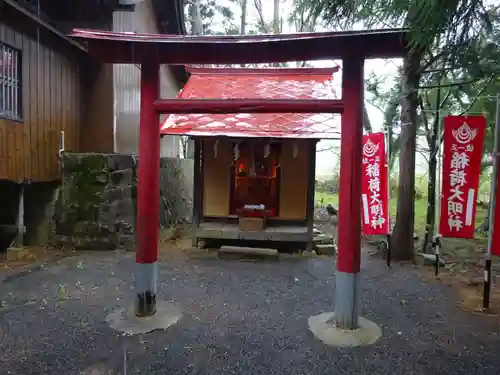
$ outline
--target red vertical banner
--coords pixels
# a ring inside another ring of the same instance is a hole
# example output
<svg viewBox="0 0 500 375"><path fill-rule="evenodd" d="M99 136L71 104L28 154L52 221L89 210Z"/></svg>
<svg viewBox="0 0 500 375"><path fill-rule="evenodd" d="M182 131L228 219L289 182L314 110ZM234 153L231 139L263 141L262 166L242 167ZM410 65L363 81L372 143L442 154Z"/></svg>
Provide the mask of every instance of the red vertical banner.
<svg viewBox="0 0 500 375"><path fill-rule="evenodd" d="M362 179L362 193L361 197L362 203L362 226L363 234L368 235L387 235L389 232L389 226L388 181L388 176L384 133L372 133L364 136L362 166L363 170Z"/></svg>
<svg viewBox="0 0 500 375"><path fill-rule="evenodd" d="M500 174L497 168L497 182L495 194L496 196L494 218L494 222L489 224L493 226L492 227L493 232L492 235L491 251L492 255L500 256ZM496 156L497 160L496 161L498 166L500 167L500 157Z"/></svg>
<svg viewBox="0 0 500 375"><path fill-rule="evenodd" d="M486 123L485 116L446 116L444 120L442 179L440 220L439 227L439 234L443 237L466 238L473 238L475 229L476 203L477 199Z"/></svg>

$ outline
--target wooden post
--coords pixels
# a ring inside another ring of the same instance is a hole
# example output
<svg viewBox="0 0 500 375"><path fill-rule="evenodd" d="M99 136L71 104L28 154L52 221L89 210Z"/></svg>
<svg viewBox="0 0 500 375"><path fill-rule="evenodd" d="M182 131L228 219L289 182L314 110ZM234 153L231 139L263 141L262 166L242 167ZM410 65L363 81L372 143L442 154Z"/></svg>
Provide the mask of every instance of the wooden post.
<svg viewBox="0 0 500 375"><path fill-rule="evenodd" d="M341 121L341 148L338 235L338 254L336 278L335 307L335 321L337 328L353 330L358 328L359 308L359 281L361 246L361 188L362 168L364 89L364 58L354 56L343 59L342 97L346 104Z"/></svg>
<svg viewBox="0 0 500 375"><path fill-rule="evenodd" d="M306 214L307 236L308 241L307 246L307 251L313 251L313 239L314 217L315 203L314 199L315 191L315 178L316 156L316 141L310 141L308 146L307 181L307 193L306 197L307 201L306 206Z"/></svg>
<svg viewBox="0 0 500 375"><path fill-rule="evenodd" d="M25 191L24 182L20 184L18 210L16 223L17 225L17 235L15 241L15 248L23 248L24 244L25 228L25 221L24 223L25 215L25 202L24 197Z"/></svg>
<svg viewBox="0 0 500 375"><path fill-rule="evenodd" d="M156 302L159 232L159 201L160 179L160 130L159 117L154 108L153 102L159 98L159 65L155 63L141 64L141 96L139 153L137 205L137 218L136 281L136 315L141 317L154 315L156 311Z"/></svg>
<svg viewBox="0 0 500 375"><path fill-rule="evenodd" d="M192 220L193 227L192 230L192 246L194 247L198 246L198 242L197 233L201 219L202 211L203 184L202 165L202 157L201 152L202 141L199 137L194 140L194 164L193 187L193 197Z"/></svg>

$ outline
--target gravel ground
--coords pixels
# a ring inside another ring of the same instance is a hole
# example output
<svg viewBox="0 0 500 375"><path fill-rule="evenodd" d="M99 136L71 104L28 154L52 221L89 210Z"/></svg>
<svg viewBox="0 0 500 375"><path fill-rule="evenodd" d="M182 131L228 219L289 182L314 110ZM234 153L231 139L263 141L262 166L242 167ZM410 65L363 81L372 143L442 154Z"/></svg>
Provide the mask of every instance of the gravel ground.
<svg viewBox="0 0 500 375"><path fill-rule="evenodd" d="M176 301L186 312L178 324L165 332L155 332L139 337L124 337L113 332L104 321L108 313L129 303L132 292L134 257L131 253L110 253L95 255L88 254L62 260L39 271L0 284L0 374L28 375L33 374L72 375L124 374L124 358L126 354L126 374L280 374L354 374L358 375L435 374L498 374L500 366L500 340L497 320L460 312L450 289L444 285L423 283L413 268L398 266L387 270L382 261L364 258L364 281L362 289L363 315L382 326L383 336L376 345L359 349L341 349L326 347L309 332L307 322L309 316L332 310L334 281L332 260L325 258L300 259L291 257L278 262L244 262L178 255L166 258L161 265L159 294L162 299Z"/></svg>

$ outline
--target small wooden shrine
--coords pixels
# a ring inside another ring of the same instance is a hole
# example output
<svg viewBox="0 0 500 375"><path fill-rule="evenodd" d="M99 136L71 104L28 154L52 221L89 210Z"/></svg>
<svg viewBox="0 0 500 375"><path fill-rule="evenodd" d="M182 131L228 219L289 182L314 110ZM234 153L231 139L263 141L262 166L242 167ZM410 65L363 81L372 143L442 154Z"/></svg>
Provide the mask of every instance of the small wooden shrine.
<svg viewBox="0 0 500 375"><path fill-rule="evenodd" d="M162 134L190 136L195 142L194 209L194 241L212 239L300 242L306 246L311 245L314 208L314 199L316 144L319 139L338 139L340 135L340 116L332 114L296 113L260 113L254 114L241 113L237 114L197 114L171 115L162 127ZM273 68L255 69L239 69L187 68L192 75L178 98L200 99L204 98L249 99L336 99L333 83L333 73L339 71L336 67L316 69L277 69Z"/></svg>

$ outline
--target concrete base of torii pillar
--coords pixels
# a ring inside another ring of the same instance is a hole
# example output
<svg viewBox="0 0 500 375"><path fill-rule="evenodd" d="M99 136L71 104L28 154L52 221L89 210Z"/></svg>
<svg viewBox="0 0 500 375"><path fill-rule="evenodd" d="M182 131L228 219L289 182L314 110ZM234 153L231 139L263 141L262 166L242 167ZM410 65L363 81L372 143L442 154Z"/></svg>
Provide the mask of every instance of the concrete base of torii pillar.
<svg viewBox="0 0 500 375"><path fill-rule="evenodd" d="M363 346L373 344L382 336L382 330L378 325L367 319L359 316L359 273L346 273L337 271L336 279L335 302L335 312L327 312L314 316L310 317L308 321L309 327L314 336L327 345L339 347L352 347Z"/></svg>

